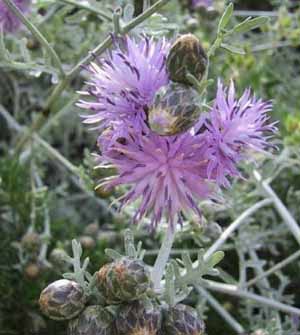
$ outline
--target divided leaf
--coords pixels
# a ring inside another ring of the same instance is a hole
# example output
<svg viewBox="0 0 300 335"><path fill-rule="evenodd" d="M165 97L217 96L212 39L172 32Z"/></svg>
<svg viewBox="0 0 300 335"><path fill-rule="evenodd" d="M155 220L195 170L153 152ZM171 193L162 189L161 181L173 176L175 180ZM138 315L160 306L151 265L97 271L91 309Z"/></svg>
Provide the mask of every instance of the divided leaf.
<svg viewBox="0 0 300 335"><path fill-rule="evenodd" d="M204 276L208 275L215 276L219 274L219 272L215 267L224 257L224 252L220 251L216 252L207 259L204 257L205 253L204 249L201 249L198 253L198 259L194 264L187 252L183 253L181 259L171 261L168 265L165 275L165 285L164 298L169 305L172 306L187 297L191 291L193 286L201 285Z"/></svg>

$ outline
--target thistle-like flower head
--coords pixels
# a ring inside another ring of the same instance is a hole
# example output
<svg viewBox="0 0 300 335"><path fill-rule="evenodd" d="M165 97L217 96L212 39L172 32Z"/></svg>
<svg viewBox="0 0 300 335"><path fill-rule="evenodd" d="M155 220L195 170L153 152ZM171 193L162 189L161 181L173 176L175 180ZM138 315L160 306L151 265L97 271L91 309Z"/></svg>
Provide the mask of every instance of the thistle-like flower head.
<svg viewBox="0 0 300 335"><path fill-rule="evenodd" d="M207 130L204 135L206 143L204 156L208 161L208 177L214 176L219 184L223 186L229 186L229 181L226 176L241 176L237 168L237 164L241 159L250 158L249 151L263 151L272 145L268 143L269 136L265 136L267 132L272 133L276 131L275 123L269 123L270 116L267 114L272 110L272 105L270 101L263 101L250 94L252 93L248 88L238 100L236 97L233 81L228 89L223 87L222 83L219 81L215 102L207 118L206 125Z"/></svg>
<svg viewBox="0 0 300 335"><path fill-rule="evenodd" d="M91 74L87 92L81 92L94 101L81 101L77 104L91 112L83 118L85 123L92 124L100 131L98 141L100 152L97 159L99 167L106 165L114 165L116 175L103 180L99 186L112 187L126 185L130 188L120 201L121 207L136 201L138 205L133 221L138 221L147 216L154 227L165 217L171 226L182 221L183 213L191 210L201 215L198 205L199 200L211 197L214 186L230 186L230 177L239 176L238 164L241 160L251 158L250 151L255 150L263 151L270 146L265 132L273 132L277 129L273 123L269 123L268 113L271 109L271 103L260 100L251 94L250 90L246 90L240 99L235 98L235 89L233 83L226 89L219 81L216 99L210 111L199 116L199 120L195 126L180 133L163 136L151 130L151 112L156 94L163 86L171 87L167 72L165 59L170 45L164 40L158 41L144 37L137 41L127 37L118 43L114 50L98 64L94 63L88 67ZM172 105L171 111L176 110L176 116L186 115L177 110L182 103L182 99L172 99L179 102L177 107ZM169 110L163 110L166 114Z"/></svg>
<svg viewBox="0 0 300 335"><path fill-rule="evenodd" d="M169 45L165 40L155 41L145 36L138 42L133 39L127 37L122 40L116 41L116 48L104 59L91 63L88 69L91 74L91 78L87 84L88 88L87 92L80 92L85 96L93 99L91 100L80 100L78 104L79 107L89 110L88 114L83 116L85 124L94 124L96 129L104 129L113 124L118 123L123 123L132 125L139 130L144 127L144 122L146 118L146 110L152 103L154 97L157 90L168 82L168 78L165 65L166 55Z"/></svg>
<svg viewBox="0 0 300 335"><path fill-rule="evenodd" d="M0 26L3 30L4 31L13 33L14 32L19 29L20 25L21 27L21 23L19 20L6 5L5 3L1 1L0 6ZM29 9L31 2L31 0L14 0L15 5L24 13L26 13Z"/></svg>
<svg viewBox="0 0 300 335"><path fill-rule="evenodd" d="M205 180L206 178L207 163L201 155L203 142L201 135L195 136L187 132L178 136L160 136L153 133L146 135L130 133L125 137L118 139L108 148L105 137L99 136L99 145L102 150L102 156L98 158L103 162L112 163L117 169L119 175L103 183L109 186L115 186L125 184L132 186L121 202L123 206L134 201L141 200L133 221L138 221L148 214L152 213L152 225L156 226L165 214L171 226L181 220L182 212L191 209L200 215L200 211L197 205L197 200L209 197L209 188ZM102 140L106 149L102 149Z"/></svg>

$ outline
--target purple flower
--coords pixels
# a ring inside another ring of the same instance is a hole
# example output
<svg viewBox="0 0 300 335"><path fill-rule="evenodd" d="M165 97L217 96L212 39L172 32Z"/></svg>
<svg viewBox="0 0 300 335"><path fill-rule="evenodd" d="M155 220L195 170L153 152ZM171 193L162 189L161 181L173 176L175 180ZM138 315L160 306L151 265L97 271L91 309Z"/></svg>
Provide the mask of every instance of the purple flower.
<svg viewBox="0 0 300 335"><path fill-rule="evenodd" d="M166 54L169 48L169 44L163 39L157 42L146 37L137 42L133 39L127 37L121 40L117 40L118 44L114 50L108 54L106 58L102 59L98 62L91 63L88 69L91 74L91 79L87 84L89 89L85 92L80 92L83 96L88 96L89 100L80 100L77 105L89 111L89 115L83 115L84 123L94 125L94 129L102 130L114 124L124 123L132 125L137 129L143 129L146 117L145 111L152 102L155 94L157 90L168 82L168 78L165 66L165 62Z"/></svg>
<svg viewBox="0 0 300 335"><path fill-rule="evenodd" d="M205 7L205 8L209 7L213 5L213 0L192 0L192 7L194 8L201 7Z"/></svg>
<svg viewBox="0 0 300 335"><path fill-rule="evenodd" d="M0 6L0 26L4 31L9 32L14 32L19 29L20 25L21 27L21 23L19 20L6 5L3 1L1 1ZM24 13L28 12L31 2L31 0L14 0L15 5Z"/></svg>
<svg viewBox="0 0 300 335"><path fill-rule="evenodd" d="M183 212L191 209L199 215L201 214L197 204L198 200L209 197L210 189L206 179L207 163L201 155L203 142L201 135L195 136L188 132L178 136L167 137L151 133L143 135L138 133L129 133L124 137L120 137L112 144L111 137L114 131L108 131L98 138L102 155L97 157L100 165L113 164L117 169L118 173L115 177L104 180L99 186L113 187L120 185L131 185L130 189L121 200L121 207L129 203L139 200L139 205L133 220L135 222L152 213L151 225L156 227L165 214L170 225L181 221Z"/></svg>
<svg viewBox="0 0 300 335"><path fill-rule="evenodd" d="M271 146L267 141L270 138L265 136L266 131L272 133L276 131L275 123L268 123L269 119L268 113L271 109L272 105L270 101L265 102L251 95L250 89L246 90L239 100L235 98L235 88L232 81L229 89L223 87L222 83L219 81L218 85L217 96L214 104L205 123L207 129L204 134L206 143L204 155L208 161L208 178L214 177L218 184L224 186L229 186L228 176L241 176L236 165L240 160L250 158L250 150L262 151Z"/></svg>
<svg viewBox="0 0 300 335"><path fill-rule="evenodd" d="M236 99L233 82L227 90L219 81L216 99L210 112L201 116L197 125L188 131L179 135L169 136L161 136L151 131L147 125L147 112L157 91L169 82L166 69L165 60L169 45L165 40L157 41L144 37L138 42L128 38L118 41L118 46L104 59L97 64L93 62L88 68L91 74L87 92L82 92L89 100L82 100L77 104L90 112L84 118L84 123L93 124L100 132L98 140L100 153L97 157L98 167L114 165L116 174L101 181L99 187L129 186L129 191L120 199L121 207L136 202L138 206L133 221L137 222L146 216L151 218L151 224L155 227L165 216L171 226L182 221L183 213L191 210L201 215L198 205L199 200L212 197L214 187L229 186L230 177L239 176L238 164L241 160L250 158L249 149L263 151L269 147L265 132L275 132L276 126L268 123L269 118L267 114L271 109L271 103L260 100L251 95L250 90L246 90L240 99Z"/></svg>

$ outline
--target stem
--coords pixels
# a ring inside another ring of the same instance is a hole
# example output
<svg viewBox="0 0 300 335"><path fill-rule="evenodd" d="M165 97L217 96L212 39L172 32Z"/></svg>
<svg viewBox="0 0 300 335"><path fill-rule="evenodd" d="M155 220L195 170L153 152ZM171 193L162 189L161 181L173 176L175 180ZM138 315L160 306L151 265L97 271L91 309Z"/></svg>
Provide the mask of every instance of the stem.
<svg viewBox="0 0 300 335"><path fill-rule="evenodd" d="M240 10L235 10L233 13L234 16L247 17L251 16L252 17L260 16L277 17L279 16L279 13L275 11L258 11Z"/></svg>
<svg viewBox="0 0 300 335"><path fill-rule="evenodd" d="M61 77L63 78L65 77L65 73L62 67L61 61L55 51L35 25L34 25L28 20L14 3L12 0L3 0L7 6L14 14L28 29L33 35L44 47L46 49L60 73Z"/></svg>
<svg viewBox="0 0 300 335"><path fill-rule="evenodd" d="M81 176L79 172L79 169L68 160L62 155L46 141L42 139L42 138L38 136L34 136L34 140L42 147L52 156L64 166L72 173L80 178L81 178Z"/></svg>
<svg viewBox="0 0 300 335"><path fill-rule="evenodd" d="M212 46L210 48L207 53L208 59L209 59L215 55L216 50L220 47L223 40L223 34L218 34L218 35Z"/></svg>
<svg viewBox="0 0 300 335"><path fill-rule="evenodd" d="M101 10L97 8L92 7L88 5L83 4L73 0L57 0L60 2L77 7L78 8L86 10L92 13L109 21L112 21L112 17L108 14Z"/></svg>
<svg viewBox="0 0 300 335"><path fill-rule="evenodd" d="M290 41L285 41L281 42L274 42L258 45L252 47L251 50L253 52L259 52L268 50L273 49L283 48L288 47L292 47L296 48L297 47L296 44Z"/></svg>
<svg viewBox="0 0 300 335"><path fill-rule="evenodd" d="M256 203L256 204L249 208L245 211L232 223L228 227L214 243L206 252L204 256L204 260L206 260L215 252L220 249L220 248L226 241L237 228L243 223L244 223L247 218L248 218L261 208L266 206L272 203L272 200L268 199L265 199L261 201Z"/></svg>
<svg viewBox="0 0 300 335"><path fill-rule="evenodd" d="M203 288L199 287L196 287L196 289L200 295L204 297L208 302L224 320L230 325L233 330L239 334L244 334L245 330L224 308L208 291Z"/></svg>
<svg viewBox="0 0 300 335"><path fill-rule="evenodd" d="M292 233L299 244L300 244L300 228L296 221L290 213L289 211L283 203L279 198L272 188L267 182L262 180L262 177L256 169L253 174L257 181L260 183L263 190L266 195L270 198L271 198L278 212Z"/></svg>
<svg viewBox="0 0 300 335"><path fill-rule="evenodd" d="M247 288L255 284L260 281L264 278L269 276L279 270L286 266L300 257L300 250L299 250L287 258L277 264L271 268L260 275L247 282L243 287L243 288Z"/></svg>
<svg viewBox="0 0 300 335"><path fill-rule="evenodd" d="M204 280L203 284L207 289L218 292L241 298L252 300L258 303L286 313L300 316L300 309L281 303L272 299L263 297L259 295L247 292L238 288L237 286L233 285L220 283L209 280Z"/></svg>
<svg viewBox="0 0 300 335"><path fill-rule="evenodd" d="M163 276L164 271L169 258L173 243L175 235L175 228L171 228L170 225L167 229L166 234L163 241L157 257L154 266L152 270L151 277L154 287L155 291L160 289L160 283Z"/></svg>
<svg viewBox="0 0 300 335"><path fill-rule="evenodd" d="M49 116L51 112L53 105L57 100L63 92L65 88L69 85L70 81L78 74L83 66L89 64L93 59L101 54L108 48L111 46L113 41L112 36L108 36L104 41L93 50L70 71L56 87L48 99L45 105L43 114L39 117L36 120L32 125L27 133L23 135L16 145L16 152L19 153L23 147L28 141L32 135L32 133L39 130L43 125ZM122 35L127 33L134 28L144 21L167 3L171 0L159 0L152 6L140 15L124 26L122 30ZM11 0L3 0L7 2L11 2Z"/></svg>

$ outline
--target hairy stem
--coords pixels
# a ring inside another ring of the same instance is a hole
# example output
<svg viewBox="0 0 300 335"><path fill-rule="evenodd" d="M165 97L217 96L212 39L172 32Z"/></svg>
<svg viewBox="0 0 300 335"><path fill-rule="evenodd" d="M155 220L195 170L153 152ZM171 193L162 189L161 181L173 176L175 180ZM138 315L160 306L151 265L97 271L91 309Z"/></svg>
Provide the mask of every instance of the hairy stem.
<svg viewBox="0 0 300 335"><path fill-rule="evenodd" d="M52 59L54 64L57 68L62 78L66 77L65 76L65 73L62 67L61 61L55 51L51 46L46 39L34 24L33 24L28 20L14 3L12 0L3 0L5 3L14 14L28 29L33 35L40 43L45 49L48 53Z"/></svg>
<svg viewBox="0 0 300 335"><path fill-rule="evenodd" d="M157 257L154 266L152 270L151 277L154 287L155 291L160 289L160 283L164 273L165 268L169 258L173 243L175 235L175 228L168 227L163 241Z"/></svg>

